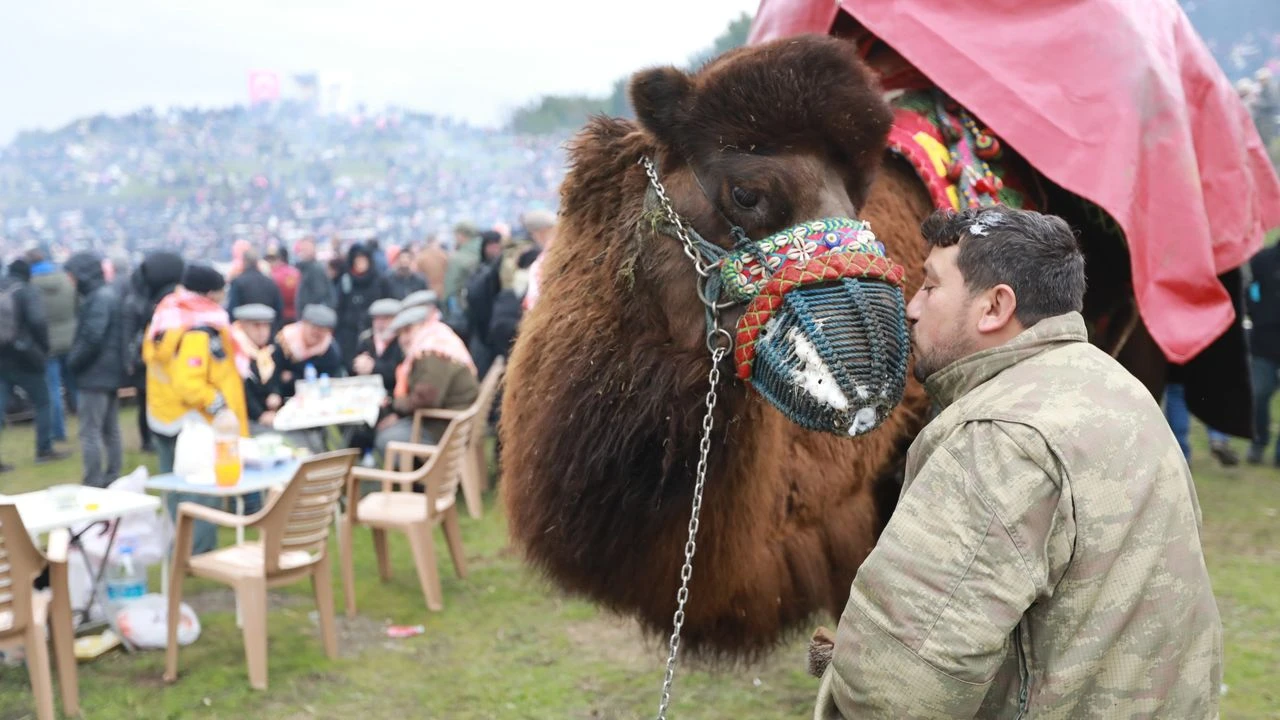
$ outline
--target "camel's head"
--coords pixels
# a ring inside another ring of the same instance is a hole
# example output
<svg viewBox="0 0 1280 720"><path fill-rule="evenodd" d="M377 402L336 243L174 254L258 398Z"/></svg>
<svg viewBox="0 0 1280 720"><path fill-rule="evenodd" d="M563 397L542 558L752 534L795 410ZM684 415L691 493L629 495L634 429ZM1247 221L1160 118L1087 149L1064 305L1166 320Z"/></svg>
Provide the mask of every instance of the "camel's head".
<svg viewBox="0 0 1280 720"><path fill-rule="evenodd" d="M643 221L656 234L659 299L680 342L733 348L737 375L791 420L810 429L856 436L878 426L902 398L909 352L901 284L903 269L889 260L867 224L857 219L882 156L892 115L852 45L832 38L807 37L789 39L724 54L692 75L671 67L643 71L632 79L631 96L640 124L654 142Z"/></svg>

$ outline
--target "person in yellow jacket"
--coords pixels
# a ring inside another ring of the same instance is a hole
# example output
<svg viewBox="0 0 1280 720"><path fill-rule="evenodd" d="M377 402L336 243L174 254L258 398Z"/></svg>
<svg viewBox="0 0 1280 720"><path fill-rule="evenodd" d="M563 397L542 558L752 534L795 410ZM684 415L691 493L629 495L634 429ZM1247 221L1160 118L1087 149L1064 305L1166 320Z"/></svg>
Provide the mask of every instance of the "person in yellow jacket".
<svg viewBox="0 0 1280 720"><path fill-rule="evenodd" d="M230 409L239 420L242 435L249 435L243 380L238 364L246 360L237 349L227 312L219 305L225 292L225 280L219 271L207 265L187 264L180 286L160 301L145 333L143 357L147 370L147 411L149 428L154 433L160 473L172 473L178 433L187 422L212 423L213 417L224 408ZM193 553L207 552L216 546L216 528L207 523L197 522L194 529ZM219 507L222 499L173 492L169 497L169 512L175 516L178 503L186 500Z"/></svg>

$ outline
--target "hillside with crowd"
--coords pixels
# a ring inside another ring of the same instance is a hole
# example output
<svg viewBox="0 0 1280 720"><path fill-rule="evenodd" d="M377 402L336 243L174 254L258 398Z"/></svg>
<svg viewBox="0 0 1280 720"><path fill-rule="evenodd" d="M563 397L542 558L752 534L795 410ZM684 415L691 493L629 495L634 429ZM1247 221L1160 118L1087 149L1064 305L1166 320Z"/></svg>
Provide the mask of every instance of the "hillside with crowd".
<svg viewBox="0 0 1280 720"><path fill-rule="evenodd" d="M122 117L95 116L50 132L26 132L0 151L0 254L9 259L31 247L45 246L56 259L84 249L137 261L146 250L161 247L216 261L229 261L237 239L263 249L271 241L290 243L309 235L324 247L377 237L384 246L415 244L437 234L447 246L452 225L464 220L482 227L517 223L520 214L531 209L556 210L558 185L564 174L563 144L568 134L523 135L503 130L478 128L446 118L394 109L375 114L322 115L297 102L214 110L144 110Z"/></svg>

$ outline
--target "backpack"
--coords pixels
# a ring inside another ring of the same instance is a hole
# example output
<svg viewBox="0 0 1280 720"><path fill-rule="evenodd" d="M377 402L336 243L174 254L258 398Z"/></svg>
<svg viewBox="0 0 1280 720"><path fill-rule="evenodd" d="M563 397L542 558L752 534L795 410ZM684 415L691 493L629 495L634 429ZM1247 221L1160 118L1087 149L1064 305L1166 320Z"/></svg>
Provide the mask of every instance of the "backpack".
<svg viewBox="0 0 1280 720"><path fill-rule="evenodd" d="M12 345L18 338L20 327L17 293L22 286L16 283L11 287L0 290L0 347L6 347Z"/></svg>

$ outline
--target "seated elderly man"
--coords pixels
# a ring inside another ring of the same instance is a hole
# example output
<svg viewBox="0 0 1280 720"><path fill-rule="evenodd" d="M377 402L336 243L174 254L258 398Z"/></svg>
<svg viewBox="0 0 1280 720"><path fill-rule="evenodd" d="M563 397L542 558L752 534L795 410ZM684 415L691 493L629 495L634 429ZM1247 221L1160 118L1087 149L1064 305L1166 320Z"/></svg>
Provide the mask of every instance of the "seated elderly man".
<svg viewBox="0 0 1280 720"><path fill-rule="evenodd" d="M401 310L401 302L391 299L380 299L371 304L369 312L372 322L371 328L360 335L357 353L350 368L352 375L367 375L376 374L381 376L388 395L393 392L395 383L395 369L403 359L403 352L395 338L388 332L388 328L395 317Z"/></svg>
<svg viewBox="0 0 1280 720"><path fill-rule="evenodd" d="M438 296L434 291L428 289L414 292L407 295L400 303L399 307L401 311L416 307L428 307L437 308Z"/></svg>
<svg viewBox="0 0 1280 720"><path fill-rule="evenodd" d="M387 330L396 334L405 357L396 370L396 379L390 411L378 424L375 445L381 454L389 442L410 440L414 411L421 409L464 410L476 400L479 388L474 365L462 340L439 319L439 312L433 307L419 306L400 311ZM431 443L437 442L447 424L437 421L424 423L418 442Z"/></svg>
<svg viewBox="0 0 1280 720"><path fill-rule="evenodd" d="M304 308L300 320L283 328L276 334L274 357L280 372L281 391L284 398L292 397L296 393L295 383L303 378L308 363L315 368L317 375L326 374L334 378L344 376L344 370L341 352L334 339L337 316L334 310L324 305L312 304Z"/></svg>
<svg viewBox="0 0 1280 720"><path fill-rule="evenodd" d="M229 331L236 344L236 365L244 381L245 401L250 434L254 436L264 432L270 432L275 413L283 403L271 343L271 332L277 316L276 311L267 305L254 303L239 306L232 310L233 322ZM253 514L261 508L263 495L259 492L245 495L244 508L246 514ZM307 438L298 435L293 441L306 444Z"/></svg>
<svg viewBox="0 0 1280 720"><path fill-rule="evenodd" d="M232 314L234 321L230 330L237 345L237 365L244 380L247 415L251 434L255 435L270 429L276 412L283 403L274 354L275 349L271 344L271 330L276 318L275 309L263 304L247 304L234 308Z"/></svg>
<svg viewBox="0 0 1280 720"><path fill-rule="evenodd" d="M337 320L336 311L324 305L314 304L305 307L300 320L281 329L276 335L273 356L279 377L275 385L276 391L286 400L296 394L297 382L305 377L306 365L312 365L318 377L324 373L332 378L343 377L345 373L341 354L333 335ZM327 450L323 431L318 428L283 433L292 445L305 447L316 454Z"/></svg>

